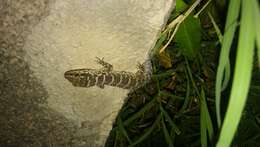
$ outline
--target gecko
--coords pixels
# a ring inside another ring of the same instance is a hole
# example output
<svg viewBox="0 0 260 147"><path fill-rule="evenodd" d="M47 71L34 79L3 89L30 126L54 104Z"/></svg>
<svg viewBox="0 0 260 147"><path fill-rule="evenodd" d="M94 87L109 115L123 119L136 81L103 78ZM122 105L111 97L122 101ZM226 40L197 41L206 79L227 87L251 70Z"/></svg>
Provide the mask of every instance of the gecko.
<svg viewBox="0 0 260 147"><path fill-rule="evenodd" d="M71 82L73 86L78 87L83 87L87 88L91 87L96 86L102 89L106 86L105 85L122 88L125 89L134 89L138 88L144 84L147 79L147 77L145 73L145 69L143 64L138 63L138 70L136 73L124 71L119 71L113 70L113 66L109 63L104 61L102 57L102 59L96 57L96 62L101 65L102 65L102 69L94 69L86 68L69 70L64 73L64 77L70 82Z"/></svg>

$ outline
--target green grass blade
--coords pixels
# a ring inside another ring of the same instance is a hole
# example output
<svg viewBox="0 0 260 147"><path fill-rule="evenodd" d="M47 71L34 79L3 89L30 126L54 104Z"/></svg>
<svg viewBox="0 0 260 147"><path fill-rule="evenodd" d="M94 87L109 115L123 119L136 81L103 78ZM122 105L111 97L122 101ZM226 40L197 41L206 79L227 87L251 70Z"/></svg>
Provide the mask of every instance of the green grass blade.
<svg viewBox="0 0 260 147"><path fill-rule="evenodd" d="M192 73L190 68L189 63L186 57L185 56L185 61L186 65L187 73L191 81L192 85L195 90L196 93L199 97L200 94L197 86L196 85L196 84L193 78Z"/></svg>
<svg viewBox="0 0 260 147"><path fill-rule="evenodd" d="M189 77L186 69L185 71L185 75L187 82L186 94L184 102L182 107L181 108L179 112L180 114L184 112L187 108L190 102L190 98L191 100L190 95L190 82Z"/></svg>
<svg viewBox="0 0 260 147"><path fill-rule="evenodd" d="M201 129L201 143L202 147L207 147L207 136L209 136L209 138L212 142L214 133L213 126L210 116L206 101L205 94L204 90L202 88L201 92L201 96L200 94L201 99L201 103L200 107L201 113L200 111L201 116L200 121L201 125L200 123ZM208 135L207 133L208 131Z"/></svg>
<svg viewBox="0 0 260 147"><path fill-rule="evenodd" d="M221 90L222 92L225 88L226 90L226 88L228 85L230 77L231 72L229 71L231 71L230 68L230 62L228 58L225 68L224 73L224 78Z"/></svg>
<svg viewBox="0 0 260 147"><path fill-rule="evenodd" d="M168 145L168 147L173 147L174 146L171 138L165 124L163 118L161 122L162 123L164 135L165 137L165 139Z"/></svg>
<svg viewBox="0 0 260 147"><path fill-rule="evenodd" d="M230 78L230 63L229 59L228 59L225 67L223 68L225 69L224 72L224 78L221 90L222 92L225 88L226 89L227 86ZM210 12L207 13L213 25L219 40L219 41L222 46L223 42L222 44L223 39L223 35L222 35L220 30L215 21Z"/></svg>
<svg viewBox="0 0 260 147"><path fill-rule="evenodd" d="M164 72L159 74L156 74L152 75L152 79L156 79L157 78L159 80L170 76L175 74L175 70L170 69L170 70Z"/></svg>
<svg viewBox="0 0 260 147"><path fill-rule="evenodd" d="M181 131L180 130L177 126L172 120L168 113L166 112L162 106L160 106L160 109L162 113L166 119L168 121L170 125L177 135L180 135Z"/></svg>
<svg viewBox="0 0 260 147"><path fill-rule="evenodd" d="M169 97L173 99L185 100L184 99L186 98L178 96L172 94L172 93L165 91L160 91L160 95L162 96Z"/></svg>
<svg viewBox="0 0 260 147"><path fill-rule="evenodd" d="M230 0L225 28L225 30L223 38L219 61L217 72L215 91L216 95L216 112L218 125L220 128L221 122L220 107L221 89L224 72L225 69L227 65L229 56L230 49L232 42L237 26L237 20L239 15L240 5L241 0Z"/></svg>
<svg viewBox="0 0 260 147"><path fill-rule="evenodd" d="M203 109L201 104L200 115L200 133L201 137L200 135L201 142L201 146L203 147L207 147L207 133L206 122L204 110Z"/></svg>
<svg viewBox="0 0 260 147"><path fill-rule="evenodd" d="M216 147L229 147L231 143L237 129L242 113L243 109L245 105L249 89L251 76L252 76L253 56L254 52L255 34L254 20L253 15L253 0L242 0L242 10L240 30L238 44L237 56L236 61L235 67L234 76L229 103L224 121L223 126L221 130L219 140Z"/></svg>
<svg viewBox="0 0 260 147"><path fill-rule="evenodd" d="M161 119L161 115L159 114L157 118L153 124L144 134L131 144L130 143L129 147L133 147L141 142L152 133L152 131L157 127L155 126L159 125Z"/></svg>
<svg viewBox="0 0 260 147"><path fill-rule="evenodd" d="M256 42L257 48L258 62L258 66L260 69L260 26L259 28L260 20L260 11L259 2L256 0L254 0L254 8L253 6L254 12L254 18L255 16L254 21L255 21L254 23L256 31L257 32L259 33L256 33Z"/></svg>
<svg viewBox="0 0 260 147"><path fill-rule="evenodd" d="M212 23L218 37L220 43L222 44L223 38L223 37L220 30L215 21L210 12L208 11L207 13Z"/></svg>
<svg viewBox="0 0 260 147"><path fill-rule="evenodd" d="M118 136L120 136L120 132L116 131L115 140L114 147L116 147L118 141L120 141L120 137Z"/></svg>
<svg viewBox="0 0 260 147"><path fill-rule="evenodd" d="M205 122L209 138L212 142L214 133L212 121L210 116L206 101L205 93L203 89L201 91L201 108L204 114L202 115L206 118L203 119L207 122L206 123Z"/></svg>
<svg viewBox="0 0 260 147"><path fill-rule="evenodd" d="M118 122L120 132L126 137L129 143L133 143L132 142L127 133L127 132L124 127L123 124L121 117L119 117Z"/></svg>
<svg viewBox="0 0 260 147"><path fill-rule="evenodd" d="M127 126L128 125L133 121L138 118L142 115L144 114L144 112L151 108L153 105L154 107L155 101L156 103L156 98L157 96L154 97L154 98L143 107L141 108L143 109L141 109L137 112L133 114L133 115L123 122L123 124Z"/></svg>

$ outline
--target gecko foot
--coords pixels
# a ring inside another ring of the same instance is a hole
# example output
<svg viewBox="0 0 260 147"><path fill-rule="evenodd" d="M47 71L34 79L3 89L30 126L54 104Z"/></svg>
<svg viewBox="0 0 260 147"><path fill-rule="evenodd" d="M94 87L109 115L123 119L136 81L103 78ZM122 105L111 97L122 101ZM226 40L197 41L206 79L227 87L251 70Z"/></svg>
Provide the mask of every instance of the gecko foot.
<svg viewBox="0 0 260 147"><path fill-rule="evenodd" d="M142 64L138 62L137 65L137 69L138 69L136 73L134 74L138 77L143 77L145 72L145 68L144 64Z"/></svg>

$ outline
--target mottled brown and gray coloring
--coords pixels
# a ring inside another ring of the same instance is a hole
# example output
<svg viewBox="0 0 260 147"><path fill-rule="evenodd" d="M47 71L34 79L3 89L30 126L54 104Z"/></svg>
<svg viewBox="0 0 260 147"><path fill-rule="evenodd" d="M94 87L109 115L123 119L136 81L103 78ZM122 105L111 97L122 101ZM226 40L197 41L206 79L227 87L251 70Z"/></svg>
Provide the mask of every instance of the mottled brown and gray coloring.
<svg viewBox="0 0 260 147"><path fill-rule="evenodd" d="M68 80L76 87L90 87L97 86L103 89L105 85L122 88L125 89L133 89L137 88L145 83L146 79L144 69L142 65L139 65L139 70L135 73L124 71L114 71L112 65L106 62L101 59L97 58L97 62L103 66L103 68L101 69L75 69L65 72L64 77Z"/></svg>

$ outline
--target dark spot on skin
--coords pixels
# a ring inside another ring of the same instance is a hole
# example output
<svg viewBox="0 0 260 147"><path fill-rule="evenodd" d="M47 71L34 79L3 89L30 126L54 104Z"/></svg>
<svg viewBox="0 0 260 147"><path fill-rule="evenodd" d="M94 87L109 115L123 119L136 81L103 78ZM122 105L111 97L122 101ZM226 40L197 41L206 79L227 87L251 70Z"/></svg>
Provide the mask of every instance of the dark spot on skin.
<svg viewBox="0 0 260 147"><path fill-rule="evenodd" d="M112 86L116 86L120 81L120 75L121 77L120 73L113 73L114 77L114 82L110 85Z"/></svg>
<svg viewBox="0 0 260 147"><path fill-rule="evenodd" d="M98 77L98 81L97 86L101 87L99 88L104 88L104 84L102 84L102 83L104 79L103 73L102 75L99 75Z"/></svg>
<svg viewBox="0 0 260 147"><path fill-rule="evenodd" d="M114 75L110 74L107 74L105 77L105 83L103 84L108 85L112 80L112 76Z"/></svg>
<svg viewBox="0 0 260 147"><path fill-rule="evenodd" d="M128 80L132 80L129 78L132 77L128 74L122 74L121 77L122 75L122 80L119 86L119 87L123 87L122 88L126 85L128 85L126 84L130 81Z"/></svg>
<svg viewBox="0 0 260 147"><path fill-rule="evenodd" d="M134 87L135 86L137 81L136 82L136 77L135 79L132 75L130 79L131 79L131 82L128 88Z"/></svg>

